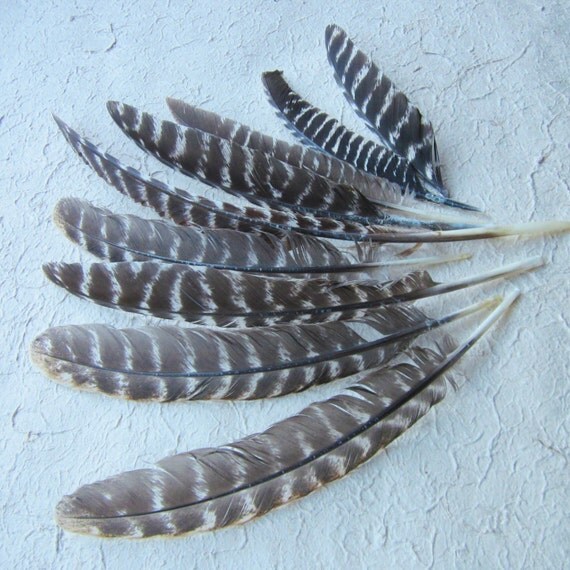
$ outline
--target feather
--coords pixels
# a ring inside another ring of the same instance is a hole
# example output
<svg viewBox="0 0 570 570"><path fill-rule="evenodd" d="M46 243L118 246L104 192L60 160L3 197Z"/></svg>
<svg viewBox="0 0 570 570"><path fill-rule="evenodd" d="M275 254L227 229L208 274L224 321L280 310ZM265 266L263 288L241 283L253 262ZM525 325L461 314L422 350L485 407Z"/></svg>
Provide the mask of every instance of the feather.
<svg viewBox="0 0 570 570"><path fill-rule="evenodd" d="M443 186L435 137L432 125L422 117L421 113L408 99L378 68L367 55L356 48L344 30L335 25L329 25L326 30L325 39L328 57L338 82L342 85L349 100L371 128L388 148L409 162L420 176L429 182L433 190L438 192L443 196L447 196L447 192Z"/></svg>
<svg viewBox="0 0 570 570"><path fill-rule="evenodd" d="M128 472L80 488L59 503L56 514L58 522L63 528L75 532L105 536L141 537L157 535L175 535L198 530L210 530L244 522L312 492L327 483L343 476L366 461L404 432L446 396L446 381L442 375L469 349L508 307L513 299L507 299L456 349L448 338L440 344L415 344L385 366L362 375L356 383L333 398L308 406L297 415L281 421L263 432L217 448L207 448L168 457L152 467Z"/></svg>
<svg viewBox="0 0 570 570"><path fill-rule="evenodd" d="M230 229L208 229L197 226L182 227L172 225L160 220L148 220L129 215L116 215L78 199L68 198L59 202L56 207L54 217L57 224L71 240L83 246L98 257L112 261L135 261L154 260L234 270L263 273L283 273L292 274L354 272L381 266L382 262L361 262L355 254L341 251L328 242L311 237L293 233L286 234L281 238L265 233L246 233Z"/></svg>
<svg viewBox="0 0 570 570"><path fill-rule="evenodd" d="M429 318L413 307L401 306L383 307L368 315L363 322L373 331L375 339L368 341L352 329L349 322L300 325L280 325L242 330L196 329L163 326L121 330L103 325L69 326L47 329L32 344L32 359L46 374L64 385L134 400L154 400L162 402L185 399L249 399L274 397L304 390L311 386L345 377L383 364L405 346L402 341L497 304L494 298L438 319Z"/></svg>
<svg viewBox="0 0 570 570"><path fill-rule="evenodd" d="M332 277L335 273L339 279L342 273L351 273L403 265L412 265L419 267L469 259L471 254L461 254L453 256L407 257L400 259L387 259L391 253L372 244L368 246L358 246L342 251L328 242L300 234L289 232L280 237L263 232L249 233L228 229L209 229L198 226L174 226L159 220L149 220L130 215L117 215L76 198L66 198L57 203L54 214L54 221L71 241L83 247L99 258L111 261L139 261L152 260L258 273L284 273L292 277L318 274Z"/></svg>
<svg viewBox="0 0 570 570"><path fill-rule="evenodd" d="M376 176L359 169L348 163L311 146L296 144L292 145L254 130L249 127L200 108L188 104L183 101L167 97L168 105L176 121L183 125L197 129L243 146L269 154L282 161L297 167L301 167L312 171L335 183L357 188L366 198L387 208L402 211L416 218L426 218L434 221L445 221L466 226L474 224L434 210L428 212L410 207L401 203L406 195L402 195L399 185L389 183L387 179Z"/></svg>
<svg viewBox="0 0 570 570"><path fill-rule="evenodd" d="M161 216L169 218L181 225L196 224L204 227L237 229L243 231L257 231L272 232L280 235L285 231L293 231L313 236L352 241L368 241L376 243L387 243L443 242L501 237L512 235L532 235L566 231L570 229L569 222L539 222L509 226L487 226L462 230L419 232L404 231L400 228L364 225L346 220L335 220L292 211L265 209L249 206L245 207L192 195L184 190L171 187L158 180L144 176L135 169L124 165L116 158L99 150L96 146L81 136L59 119L54 117L65 137L77 154L108 183L137 202L153 209Z"/></svg>
<svg viewBox="0 0 570 570"><path fill-rule="evenodd" d="M193 128L183 127L169 121L160 121L152 116L131 106L111 101L107 104L110 115L124 133L143 149L169 166L210 185L246 199L256 204L266 205L278 209L287 208L303 213L311 213L336 219L346 219L366 224L386 224L444 229L449 226L424 222L410 218L388 214L354 188L334 183L310 171L279 160L269 154L240 145Z"/></svg>
<svg viewBox="0 0 570 570"><path fill-rule="evenodd" d="M396 280L380 283L376 281L345 282L326 279L314 279L297 280L284 277L272 277L200 267L152 262L93 263L87 268L77 263L50 263L44 265L44 272L51 281L77 296L89 299L99 304L132 312L149 314L163 318L177 318L203 325L234 326L263 326L284 322L298 323L343 320L360 317L376 307L428 297L460 289L533 269L543 264L542 258L538 257L465 279L443 284L434 282L427 271L412 272Z"/></svg>
<svg viewBox="0 0 570 570"><path fill-rule="evenodd" d="M291 144L256 131L247 126L176 99L167 98L168 105L175 119L181 124L213 135L239 145L271 155L280 160L298 168L305 168L335 183L358 188L370 200L381 200L388 204L399 202L400 189L384 180L361 171L346 162L307 146L298 144Z"/></svg>
<svg viewBox="0 0 570 570"><path fill-rule="evenodd" d="M434 194L425 189L423 180L410 162L387 147L378 144L355 133L296 93L285 80L281 71L264 72L262 79L269 98L278 111L303 138L337 158L360 170L402 186L402 190L422 199L458 208L477 211L475 207L454 201L439 194Z"/></svg>
<svg viewBox="0 0 570 570"><path fill-rule="evenodd" d="M357 168L374 176L383 178L400 185L404 194L410 193L417 198L438 204L471 211L481 211L474 206L453 200L439 193L433 193L425 188L425 181L417 172L411 163L388 148L363 137L348 129L338 121L311 104L295 92L284 79L281 71L264 72L262 79L269 98L278 111L304 139L329 153L333 156L350 164Z"/></svg>

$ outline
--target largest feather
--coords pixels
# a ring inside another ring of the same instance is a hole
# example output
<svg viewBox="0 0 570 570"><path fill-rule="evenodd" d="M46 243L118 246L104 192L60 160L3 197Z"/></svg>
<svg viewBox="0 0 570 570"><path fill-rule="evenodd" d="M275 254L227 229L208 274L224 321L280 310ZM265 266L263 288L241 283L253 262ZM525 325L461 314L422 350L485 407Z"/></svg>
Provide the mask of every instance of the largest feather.
<svg viewBox="0 0 570 570"><path fill-rule="evenodd" d="M446 390L442 374L466 352L511 303L510 299L503 302L462 345L454 349L448 340L442 346L414 346L384 368L369 372L350 388L328 400L310 405L295 416L275 424L266 431L218 448L208 448L173 456L161 461L154 467L132 471L83 487L61 501L57 509L58 523L67 530L105 536L143 537L157 535L174 535L197 530L209 530L249 520L281 505L308 494L334 479L338 479L367 460L401 434L444 397Z"/></svg>
<svg viewBox="0 0 570 570"><path fill-rule="evenodd" d="M364 322L373 332L373 339L368 341L352 329L350 322L340 322L304 325L280 325L242 330L226 330L167 326L130 329L117 329L103 325L68 326L48 329L33 342L32 358L49 376L66 385L130 399L168 401L183 399L248 399L274 397L303 390L310 386L344 377L384 363L415 336L496 304L495 298L437 319L426 318L417 308L400 305L381 308L366 316Z"/></svg>

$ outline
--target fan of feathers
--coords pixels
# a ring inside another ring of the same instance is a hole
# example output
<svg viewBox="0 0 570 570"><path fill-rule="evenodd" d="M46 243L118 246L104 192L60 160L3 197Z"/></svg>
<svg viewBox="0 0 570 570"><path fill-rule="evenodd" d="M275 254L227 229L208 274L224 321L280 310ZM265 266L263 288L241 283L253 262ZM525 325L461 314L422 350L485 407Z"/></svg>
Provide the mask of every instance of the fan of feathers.
<svg viewBox="0 0 570 570"><path fill-rule="evenodd" d="M63 135L82 160L115 189L155 211L162 219L150 220L103 210L77 198L66 198L55 207L55 222L66 236L101 260L91 264L49 263L43 267L48 279L73 294L108 307L180 321L175 324L119 329L102 324L52 327L36 337L31 358L51 378L67 386L128 399L167 402L176 400L273 398L351 376L352 384L334 397L315 403L261 432L220 447L201 449L169 457L148 468L131 471L80 488L57 505L57 522L66 530L105 536L145 537L214 529L243 522L310 493L361 465L410 427L444 397L449 380L444 375L510 306L517 294L488 298L445 315L427 316L415 301L537 268L543 260L534 258L453 282L436 282L426 269L431 264L454 261L458 256L422 256L415 253L420 244L568 231L569 223L551 222L501 226L484 223L471 206L451 199L443 182L433 127L341 28L331 24L324 35L328 59L345 96L373 134L368 139L352 131L293 91L281 71L266 72L262 79L270 101L301 141L292 145L182 101L167 99L176 122L162 121L129 105L109 101L108 110L119 128L141 148L171 168L234 196L231 202L215 200L143 175L101 150L56 117ZM450 336L446 331L451 322L478 319L470 333Z"/></svg>

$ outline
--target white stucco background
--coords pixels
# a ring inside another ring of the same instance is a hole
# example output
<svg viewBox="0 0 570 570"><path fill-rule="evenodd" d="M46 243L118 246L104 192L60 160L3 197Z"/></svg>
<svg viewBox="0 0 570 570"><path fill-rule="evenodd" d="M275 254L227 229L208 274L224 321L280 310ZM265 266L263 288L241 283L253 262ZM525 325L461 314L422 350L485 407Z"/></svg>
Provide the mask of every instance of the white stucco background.
<svg viewBox="0 0 570 570"><path fill-rule="evenodd" d="M149 214L111 189L76 158L50 117L53 111L104 148L146 172L172 180L159 163L145 156L118 131L105 111L106 99L118 99L168 117L163 97L174 95L279 136L290 137L265 100L259 78L262 71L281 68L300 93L354 127L360 126L335 83L324 50L325 25L337 22L423 110L435 125L446 180L454 197L481 206L498 222L570 218L569 3L528 1L344 2L265 0L109 3L58 1L46 2L3 1L0 20L0 291L0 383L0 567L7 568L552 568L567 567L570 554L569 407L569 236L444 245L436 251L471 251L474 261L434 270L435 277L459 276L537 254L545 255L547 267L514 281L524 294L515 308L457 367L467 382L404 436L353 474L302 500L243 526L170 540L101 540L65 534L54 525L53 512L58 499L81 484L152 463L167 455L206 445L221 444L261 429L338 390L342 382L273 401L235 403L135 404L65 389L44 378L30 363L27 350L34 336L49 326L72 323L106 322L120 326L146 322L144 318L123 314L72 298L46 281L40 267L45 260L89 260L52 225L51 212L58 199L72 194L124 213ZM485 289L451 295L440 306L484 297ZM499 282L486 291L505 291L509 286ZM184 181L185 186L199 189L199 182Z"/></svg>

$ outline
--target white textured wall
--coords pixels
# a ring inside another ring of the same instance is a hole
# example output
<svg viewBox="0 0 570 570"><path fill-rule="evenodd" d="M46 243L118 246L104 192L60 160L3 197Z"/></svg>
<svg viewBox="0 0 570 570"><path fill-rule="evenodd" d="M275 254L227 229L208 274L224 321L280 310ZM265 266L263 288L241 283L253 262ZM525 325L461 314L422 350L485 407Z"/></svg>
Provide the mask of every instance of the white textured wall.
<svg viewBox="0 0 570 570"><path fill-rule="evenodd" d="M429 568L564 568L570 555L568 455L569 451L569 237L442 246L439 251L474 251L474 262L436 271L436 276L460 275L533 254L544 254L550 265L515 281L525 294L511 315L458 364L467 382L397 442L352 475L305 499L244 526L179 539L142 541L100 540L62 534L53 523L53 510L60 496L88 482L198 446L223 443L255 431L338 389L335 384L272 402L154 405L134 404L64 389L43 378L28 361L28 347L35 334L52 325L103 321L124 326L145 320L76 300L45 281L40 268L42 261L88 259L61 236L49 218L58 198L74 194L121 212L144 212L101 182L69 149L49 114L54 111L85 135L144 171L159 175L164 169L128 143L106 114L104 102L113 97L168 117L162 97L174 95L280 136L289 136L265 101L259 78L262 71L278 67L310 100L358 126L335 83L324 50L324 26L339 23L423 109L436 127L445 176L454 197L484 207L496 220L517 222L570 217L569 168L569 64L570 14L567 2L423 2L389 2L257 1L129 2L109 3L57 1L3 2L0 26L2 41L0 69L0 259L1 315L0 374L3 389L0 410L0 559L2 568ZM458 293L446 302L461 303L468 295ZM505 283L486 289L505 290Z"/></svg>

